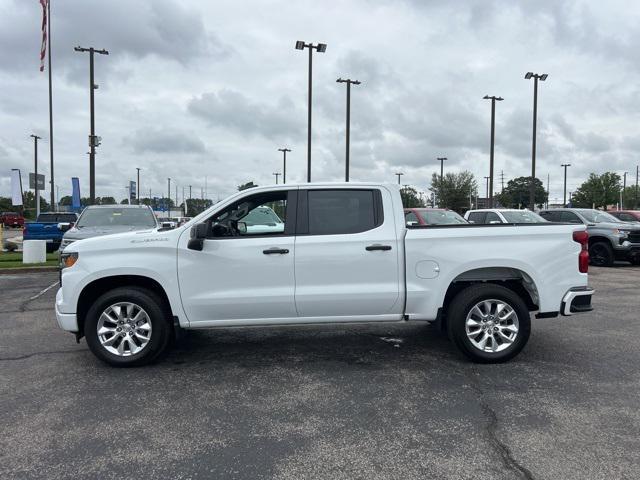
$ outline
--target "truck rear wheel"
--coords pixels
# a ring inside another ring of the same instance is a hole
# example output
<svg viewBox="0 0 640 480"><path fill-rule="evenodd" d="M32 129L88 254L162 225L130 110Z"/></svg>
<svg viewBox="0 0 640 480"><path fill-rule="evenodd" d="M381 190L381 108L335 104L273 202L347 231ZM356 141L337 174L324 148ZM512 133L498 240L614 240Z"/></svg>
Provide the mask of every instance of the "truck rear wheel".
<svg viewBox="0 0 640 480"><path fill-rule="evenodd" d="M172 333L169 316L161 299L153 292L142 288L129 287L115 289L107 292L98 298L89 309L85 321L84 331L88 346L99 359L113 366L120 367L129 367L145 365L153 361L168 349Z"/></svg>
<svg viewBox="0 0 640 480"><path fill-rule="evenodd" d="M458 293L450 303L447 318L447 325L449 336L461 352L474 362L483 363L498 363L507 361L517 355L524 347L529 339L531 326L529 310L521 297L510 289L494 284L481 284L471 286Z"/></svg>

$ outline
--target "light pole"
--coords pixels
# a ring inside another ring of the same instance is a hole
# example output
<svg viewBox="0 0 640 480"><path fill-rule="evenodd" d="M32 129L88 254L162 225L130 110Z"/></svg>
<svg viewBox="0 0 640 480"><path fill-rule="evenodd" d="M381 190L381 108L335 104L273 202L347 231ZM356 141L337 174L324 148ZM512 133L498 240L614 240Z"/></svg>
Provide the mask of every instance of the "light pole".
<svg viewBox="0 0 640 480"><path fill-rule="evenodd" d="M295 49L300 50L309 49L308 64L308 124L307 147L307 182L311 183L311 142L312 120L312 53L314 49L318 51L318 53L323 53L326 51L327 45L319 42L316 46L311 43L306 43L303 41L296 41Z"/></svg>
<svg viewBox="0 0 640 480"><path fill-rule="evenodd" d="M531 211L535 211L535 173L536 151L536 138L537 116L537 105L538 81L545 81L549 74L535 74L532 72L527 72L524 78L528 80L534 77L534 92L533 115L532 151L532 173L531 177L529 201Z"/></svg>
<svg viewBox="0 0 640 480"><path fill-rule="evenodd" d="M272 174L275 176L275 183L277 186L278 182L278 177L282 174L278 172Z"/></svg>
<svg viewBox="0 0 640 480"><path fill-rule="evenodd" d="M336 81L338 83L346 83L347 87L346 106L346 141L345 164L345 181L349 183L349 166L350 144L350 97L351 85L361 85L361 81L355 80L338 78Z"/></svg>
<svg viewBox="0 0 640 480"><path fill-rule="evenodd" d="M491 127L490 150L490 170L489 174L490 178L489 183L489 208L493 208L493 197L494 159L494 152L495 130L495 105L496 101L503 101L504 99L500 97L485 95L483 99L491 99Z"/></svg>
<svg viewBox="0 0 640 480"><path fill-rule="evenodd" d="M490 178L489 176L485 176L484 178L486 181L486 197L488 200L489 196L489 182Z"/></svg>
<svg viewBox="0 0 640 480"><path fill-rule="evenodd" d="M168 182L167 201L167 208L169 212L170 210L171 192L171 178L167 178Z"/></svg>
<svg viewBox="0 0 640 480"><path fill-rule="evenodd" d="M399 172L394 174L398 177L398 185L402 184L401 183L401 176L405 174L401 172Z"/></svg>
<svg viewBox="0 0 640 480"><path fill-rule="evenodd" d="M563 203L563 207L565 207L566 209L567 204L566 200L567 186L567 167L571 166L571 164L561 164L561 165L564 169L564 184Z"/></svg>
<svg viewBox="0 0 640 480"><path fill-rule="evenodd" d="M140 202L140 172L141 168L136 167L137 173L136 192L136 198L137 202L136 202L139 206Z"/></svg>
<svg viewBox="0 0 640 480"><path fill-rule="evenodd" d="M634 209L638 209L638 191L640 172L640 166L636 166L636 177L635 194L634 205Z"/></svg>
<svg viewBox="0 0 640 480"><path fill-rule="evenodd" d="M283 184L286 184L286 156L287 152L291 152L292 150L285 147L286 148L281 148L277 150L283 152Z"/></svg>
<svg viewBox="0 0 640 480"><path fill-rule="evenodd" d="M78 46L73 49L77 52L89 52L90 62L89 71L90 108L90 133L89 137L90 155L90 203L95 204L95 148L100 144L98 139L95 134L95 120L94 97L94 90L99 87L94 82L94 54L96 53L106 55L110 53L104 49L98 50L92 47L86 48Z"/></svg>
<svg viewBox="0 0 640 480"><path fill-rule="evenodd" d="M623 186L620 204L620 209L623 209L624 207L624 195L626 188L626 180L628 172L625 171L623 175Z"/></svg>
<svg viewBox="0 0 640 480"><path fill-rule="evenodd" d="M440 172L440 183L437 196L438 198L438 205L440 204L441 198L441 193L442 193L444 189L443 184L443 169L444 161L448 161L447 157L438 157L437 160L440 161L441 165Z"/></svg>
<svg viewBox="0 0 640 480"><path fill-rule="evenodd" d="M36 220L40 213L40 191L38 185L38 140L42 138L34 134L29 135L34 139L34 176L35 198L36 216Z"/></svg>

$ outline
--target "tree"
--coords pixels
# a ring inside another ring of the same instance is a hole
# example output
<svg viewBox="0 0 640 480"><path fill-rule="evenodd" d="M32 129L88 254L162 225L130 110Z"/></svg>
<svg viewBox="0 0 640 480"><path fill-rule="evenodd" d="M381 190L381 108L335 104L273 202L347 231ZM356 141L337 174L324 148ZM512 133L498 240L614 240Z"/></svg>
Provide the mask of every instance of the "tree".
<svg viewBox="0 0 640 480"><path fill-rule="evenodd" d="M114 197L110 196L105 196L103 197L96 197L96 204L101 205L112 205L117 204L117 203Z"/></svg>
<svg viewBox="0 0 640 480"><path fill-rule="evenodd" d="M639 187L636 195L636 185L631 186L627 186L623 194L624 203L623 205L624 209L637 209L640 205L640 187Z"/></svg>
<svg viewBox="0 0 640 480"><path fill-rule="evenodd" d="M251 181L244 184L238 186L238 191L242 191L247 189L256 187L259 186L252 181Z"/></svg>
<svg viewBox="0 0 640 480"><path fill-rule="evenodd" d="M430 189L436 196L437 203L440 208L447 208L455 211L459 213L466 211L469 207L469 197L475 193L477 189L477 183L473 174L467 170L459 173L446 173L440 182L440 175L436 173L433 174Z"/></svg>
<svg viewBox="0 0 640 480"><path fill-rule="evenodd" d="M201 213L205 210L212 206L213 204L212 200L206 199L193 198L191 199L186 199L185 203L187 207L186 216L195 216Z"/></svg>
<svg viewBox="0 0 640 480"><path fill-rule="evenodd" d="M405 208L420 208L425 206L416 189L408 186L405 186L400 189L401 199L402 197L402 203Z"/></svg>
<svg viewBox="0 0 640 480"><path fill-rule="evenodd" d="M29 190L26 190L23 195L24 203L25 218L34 219L36 211L35 193ZM49 210L49 205L41 194L40 199L40 210L41 212Z"/></svg>
<svg viewBox="0 0 640 480"><path fill-rule="evenodd" d="M613 172L606 172L600 175L593 173L590 174L588 179L572 194L572 206L585 208L600 207L606 210L608 205L614 205L619 202L619 197L621 188L620 181L620 175Z"/></svg>
<svg viewBox="0 0 640 480"><path fill-rule="evenodd" d="M526 177L518 177L508 182L507 185L501 193L495 196L503 207L508 208L521 208L529 205L531 176ZM548 199L548 193L544 188L542 181L536 177L534 180L534 201L535 205L541 208Z"/></svg>
<svg viewBox="0 0 640 480"><path fill-rule="evenodd" d="M64 196L59 199L59 205L62 206L71 206L72 204L72 197L67 195L68 196Z"/></svg>

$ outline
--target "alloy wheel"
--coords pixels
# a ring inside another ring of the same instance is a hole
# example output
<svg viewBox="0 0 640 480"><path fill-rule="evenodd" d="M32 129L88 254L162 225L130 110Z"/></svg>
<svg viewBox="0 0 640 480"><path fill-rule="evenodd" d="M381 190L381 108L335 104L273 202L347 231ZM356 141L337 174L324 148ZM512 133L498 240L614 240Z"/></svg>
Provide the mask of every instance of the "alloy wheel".
<svg viewBox="0 0 640 480"><path fill-rule="evenodd" d="M100 316L97 323L97 334L100 344L109 352L118 356L130 356L141 352L148 344L151 337L152 327L150 317L143 308L136 304L129 302L119 302L106 308Z"/></svg>
<svg viewBox="0 0 640 480"><path fill-rule="evenodd" d="M494 353L502 351L510 347L514 342L518 334L519 328L518 316L512 306L501 300L495 299L488 299L477 303L471 308L466 317L465 324L465 328L467 337L473 346L481 351L489 353Z"/></svg>

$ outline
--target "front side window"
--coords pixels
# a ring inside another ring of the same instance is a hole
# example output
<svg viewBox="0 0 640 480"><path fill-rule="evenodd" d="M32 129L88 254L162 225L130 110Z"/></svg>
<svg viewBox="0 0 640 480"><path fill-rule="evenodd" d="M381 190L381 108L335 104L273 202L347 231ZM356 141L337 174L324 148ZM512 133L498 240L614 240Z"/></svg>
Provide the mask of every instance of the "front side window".
<svg viewBox="0 0 640 480"><path fill-rule="evenodd" d="M382 223L381 218L377 218L375 204L374 191L370 190L308 190L308 204L309 234L314 235L343 234L352 234L370 230Z"/></svg>
<svg viewBox="0 0 640 480"><path fill-rule="evenodd" d="M618 222L618 219L606 212L595 210L580 210L581 215L590 223L604 223L608 222L610 223L614 223Z"/></svg>
<svg viewBox="0 0 640 480"><path fill-rule="evenodd" d="M244 199L226 208L211 219L212 237L242 237L272 235L280 235L285 234L287 202L287 191L282 191L255 195Z"/></svg>
<svg viewBox="0 0 640 480"><path fill-rule="evenodd" d="M415 213L410 211L405 214L405 220L407 225L415 225L419 224L419 221Z"/></svg>
<svg viewBox="0 0 640 480"><path fill-rule="evenodd" d="M468 223L460 215L453 211L443 210L423 210L419 212L425 223L429 225L441 225L464 224Z"/></svg>

